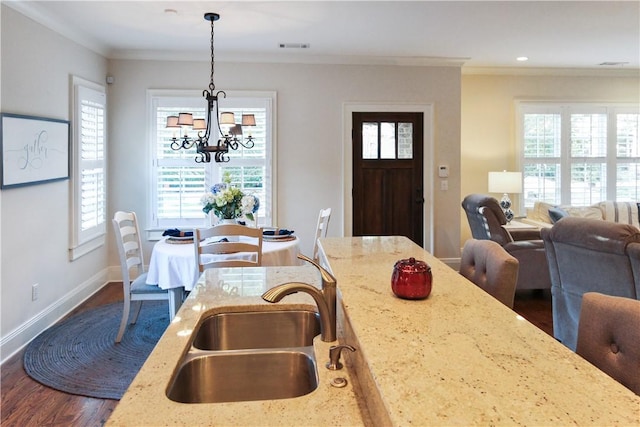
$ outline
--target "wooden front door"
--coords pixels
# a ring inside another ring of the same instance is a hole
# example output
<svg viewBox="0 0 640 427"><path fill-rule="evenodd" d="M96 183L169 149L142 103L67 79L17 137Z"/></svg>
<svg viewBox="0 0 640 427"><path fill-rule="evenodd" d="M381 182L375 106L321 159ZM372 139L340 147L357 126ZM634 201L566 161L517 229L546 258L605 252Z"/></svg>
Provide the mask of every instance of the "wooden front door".
<svg viewBox="0 0 640 427"><path fill-rule="evenodd" d="M408 237L418 245L423 246L423 208L424 204L423 189L423 113L353 112L353 236L382 235L400 235Z"/></svg>

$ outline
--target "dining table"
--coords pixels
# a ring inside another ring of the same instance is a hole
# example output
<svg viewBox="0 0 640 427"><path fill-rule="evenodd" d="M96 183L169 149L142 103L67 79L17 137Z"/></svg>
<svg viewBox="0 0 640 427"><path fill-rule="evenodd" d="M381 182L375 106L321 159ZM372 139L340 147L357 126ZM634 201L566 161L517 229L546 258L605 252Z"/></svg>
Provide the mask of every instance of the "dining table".
<svg viewBox="0 0 640 427"><path fill-rule="evenodd" d="M200 276L197 265L193 239L178 239L167 237L158 241L153 248L147 273L146 284L153 284L169 291L169 303L174 315L179 309L184 291L191 291ZM265 238L262 245L262 266L292 266L301 265L301 261L296 257L300 252L300 242L298 236L290 236L289 238L269 240ZM245 259L252 254L239 252L226 254L202 254L203 261L210 262L220 260Z"/></svg>

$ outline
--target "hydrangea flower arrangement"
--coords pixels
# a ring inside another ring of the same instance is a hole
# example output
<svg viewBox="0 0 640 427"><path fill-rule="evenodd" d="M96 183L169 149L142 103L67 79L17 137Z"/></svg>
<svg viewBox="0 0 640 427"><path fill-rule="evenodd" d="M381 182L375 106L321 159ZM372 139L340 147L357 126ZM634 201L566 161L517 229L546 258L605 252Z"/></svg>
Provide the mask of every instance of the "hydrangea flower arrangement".
<svg viewBox="0 0 640 427"><path fill-rule="evenodd" d="M249 219L254 221L254 213L259 209L259 200L255 195L245 194L239 189L231 185L231 176L227 173L224 174L223 181L212 186L210 192L204 194L201 198L201 202L203 206L203 211L207 214L213 211L216 216L221 219L237 219L244 215Z"/></svg>

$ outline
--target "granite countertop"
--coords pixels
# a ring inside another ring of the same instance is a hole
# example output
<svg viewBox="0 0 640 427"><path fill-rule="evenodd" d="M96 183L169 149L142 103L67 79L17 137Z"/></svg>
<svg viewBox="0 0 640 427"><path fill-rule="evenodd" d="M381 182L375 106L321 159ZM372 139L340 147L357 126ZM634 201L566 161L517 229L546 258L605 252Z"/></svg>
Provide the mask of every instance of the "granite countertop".
<svg viewBox="0 0 640 427"><path fill-rule="evenodd" d="M315 338L314 349L318 366L319 388L308 395L290 399L236 403L184 404L172 402L164 394L174 370L190 342L190 334L202 316L221 311L251 310L260 305L267 309L279 309L283 307L315 309L312 298L305 294L293 294L277 304L266 304L259 296L268 288L287 281L302 281L320 287L319 273L312 266L241 269L241 284L233 296L223 288L217 270L207 270L184 304L109 419L107 425L145 426L168 425L293 425L300 426L361 425L640 425L640 398L475 286L429 253L403 237L321 238L321 262L331 270L338 280L338 337L340 342L352 345L357 352L343 352L346 369L331 372L324 368L330 344ZM423 260L432 267L433 289L428 299L415 301L399 299L391 292L390 277L396 260L410 257ZM348 386L338 390L328 384L335 377L347 377Z"/></svg>
<svg viewBox="0 0 640 427"><path fill-rule="evenodd" d="M338 282L345 311L348 315L345 340L360 350L346 355L347 367L358 376L372 418L382 425L574 425L587 426L640 425L640 398L461 276L436 258L403 237L321 238L322 263L330 267ZM423 260L431 266L433 277L432 293L427 299L415 301L399 299L391 292L390 279L395 261L411 257Z"/></svg>
<svg viewBox="0 0 640 427"><path fill-rule="evenodd" d="M260 296L268 289L278 284L291 281L301 281L320 287L319 270L309 265L297 267L276 267L206 270L147 360L108 420L106 426L181 426L228 425L245 426L358 425L364 424L352 381L347 370L329 371L323 365L328 361L329 347L338 343L323 343L318 335L314 341L314 350L317 363L319 384L317 389L308 395L289 399L226 403L206 403L188 404L171 401L165 394L174 370L190 345L191 332L195 329L199 319L215 313L227 311L250 311L259 306L263 309L278 310L285 308L297 308L317 310L312 298L306 294L298 293L285 297L280 303L272 304L263 301ZM348 386L342 388L331 387L330 382L338 377L347 377Z"/></svg>

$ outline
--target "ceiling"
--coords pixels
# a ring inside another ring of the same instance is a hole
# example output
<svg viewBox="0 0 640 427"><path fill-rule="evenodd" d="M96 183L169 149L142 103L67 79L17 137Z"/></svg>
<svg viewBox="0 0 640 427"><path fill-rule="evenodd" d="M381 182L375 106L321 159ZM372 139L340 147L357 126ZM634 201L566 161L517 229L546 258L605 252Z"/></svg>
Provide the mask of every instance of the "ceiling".
<svg viewBox="0 0 640 427"><path fill-rule="evenodd" d="M202 18L205 12L218 12L222 17L215 25L215 60L320 63L460 64L465 68L545 68L640 69L640 2L636 1L365 1L114 1L2 1L5 4L109 58L172 59L208 60L210 44L210 23ZM308 49L280 48L280 43L309 45ZM519 56L529 57L527 62L516 61Z"/></svg>

